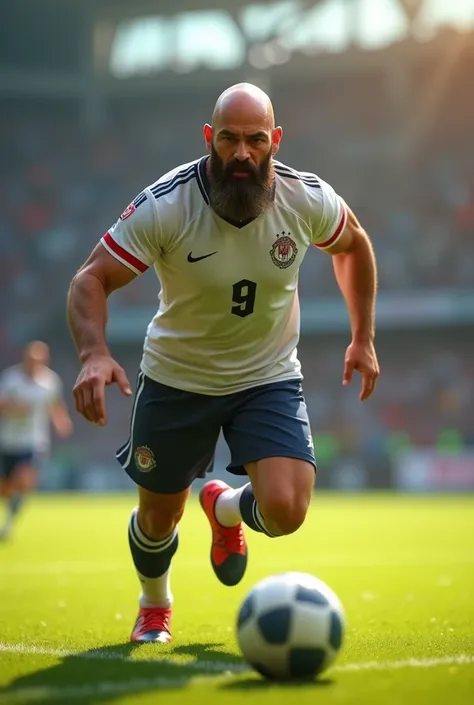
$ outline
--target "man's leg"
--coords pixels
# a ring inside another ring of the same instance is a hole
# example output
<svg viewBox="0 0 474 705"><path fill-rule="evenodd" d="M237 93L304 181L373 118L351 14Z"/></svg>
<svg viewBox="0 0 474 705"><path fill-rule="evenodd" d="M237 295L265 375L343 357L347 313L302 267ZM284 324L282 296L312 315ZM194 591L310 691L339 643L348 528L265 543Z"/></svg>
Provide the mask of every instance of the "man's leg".
<svg viewBox="0 0 474 705"><path fill-rule="evenodd" d="M4 456L4 475L1 494L6 499L7 505L7 511L4 523L0 530L0 540L4 540L9 537L14 523L22 507L25 495L35 487L37 480L37 471L31 461L29 456Z"/></svg>
<svg viewBox="0 0 474 705"><path fill-rule="evenodd" d="M314 485L314 466L307 461L284 457L274 457L252 462L245 465L250 482L238 489L233 489L224 482L217 480L208 482L201 490L200 497L202 506L210 522L213 532L213 541L211 551L211 563L218 580L228 586L232 586L241 581L246 569L248 552L242 522L255 531L264 533L272 538L293 533L303 524L310 503Z"/></svg>
<svg viewBox="0 0 474 705"><path fill-rule="evenodd" d="M142 586L139 614L131 636L132 641L168 642L171 638L170 627L172 597L170 589L170 564L178 546L177 525L182 516L191 485L196 477L212 467L220 427L213 411L213 398L174 389L153 381L140 371L132 414L130 439L115 454L119 462L139 489L139 506L133 511L129 524L129 543L135 567Z"/></svg>
<svg viewBox="0 0 474 705"><path fill-rule="evenodd" d="M178 547L178 524L183 514L186 501L189 495L189 489L179 493L169 495L157 494L139 486L139 506L132 512L128 531L129 543L133 560L141 586L141 593L139 599L140 611L131 637L133 641L150 641L167 642L171 640L170 627L171 610L173 598L170 587L171 560Z"/></svg>
<svg viewBox="0 0 474 705"><path fill-rule="evenodd" d="M218 526L223 527L223 537L229 535L235 545L237 533L243 535L242 522L255 531L274 537L292 533L300 527L306 516L314 486L315 464L310 426L300 381L294 380L261 386L239 394L237 408L224 428L224 433L231 452L231 463L228 469L236 474L247 474L251 482L236 490L219 481L207 483L201 491L201 496L206 498L206 504L201 501L216 537ZM221 582L225 582L216 567L213 562L214 571Z"/></svg>
<svg viewBox="0 0 474 705"><path fill-rule="evenodd" d="M216 518L225 526L232 526L243 520L245 524L255 531L264 533L271 537L287 535L295 532L303 523L310 504L313 491L315 470L312 464L301 459L284 457L269 457L245 465L250 482L238 489L227 489L219 497L216 503Z"/></svg>
<svg viewBox="0 0 474 705"><path fill-rule="evenodd" d="M6 512L4 522L0 530L0 540L5 540L9 538L12 530L15 519L21 508L23 503L23 494L9 487L2 490L2 495L6 500Z"/></svg>
<svg viewBox="0 0 474 705"><path fill-rule="evenodd" d="M6 540L9 536L10 533L12 520L10 507L9 507L11 495L11 488L9 480L4 477L3 466L0 470L0 496L2 500L2 504L5 504L6 511L4 520L2 525L0 528L0 540Z"/></svg>

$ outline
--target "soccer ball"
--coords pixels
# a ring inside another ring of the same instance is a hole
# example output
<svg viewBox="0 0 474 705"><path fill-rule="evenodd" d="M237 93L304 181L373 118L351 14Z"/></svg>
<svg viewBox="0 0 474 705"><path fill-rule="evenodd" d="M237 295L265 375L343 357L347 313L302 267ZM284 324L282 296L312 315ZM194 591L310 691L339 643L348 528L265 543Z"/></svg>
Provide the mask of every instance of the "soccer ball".
<svg viewBox="0 0 474 705"><path fill-rule="evenodd" d="M332 590L322 581L308 574L291 572L268 577L262 580L248 593L239 610L237 622L237 635L238 643L245 659L253 668L266 678L280 680L314 678L332 664L341 648L345 629L345 617L341 602Z"/></svg>

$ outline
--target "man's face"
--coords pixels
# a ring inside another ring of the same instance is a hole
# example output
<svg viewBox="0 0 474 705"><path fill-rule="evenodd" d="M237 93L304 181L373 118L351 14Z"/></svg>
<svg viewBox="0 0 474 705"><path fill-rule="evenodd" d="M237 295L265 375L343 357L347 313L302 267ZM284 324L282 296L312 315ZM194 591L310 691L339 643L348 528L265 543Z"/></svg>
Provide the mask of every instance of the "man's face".
<svg viewBox="0 0 474 705"><path fill-rule="evenodd" d="M211 198L212 206L218 214L235 221L243 221L256 217L265 210L272 197L273 181L273 170L271 161L272 153L270 148L264 153L258 161L258 165L250 157L243 161L238 160L233 156L226 158L220 155L218 149L212 144L210 160L211 190Z"/></svg>
<svg viewBox="0 0 474 705"><path fill-rule="evenodd" d="M43 343L38 341L27 346L23 356L23 368L28 375L32 376L49 364L49 351L47 346Z"/></svg>
<svg viewBox="0 0 474 705"><path fill-rule="evenodd" d="M273 171L272 156L277 152L282 129L269 126L267 115L251 117L235 113L229 116L224 115L220 116L213 128L205 126L204 133L210 153L210 170L211 204L218 215L231 220L242 221L257 217L263 212L272 200L274 175Z"/></svg>

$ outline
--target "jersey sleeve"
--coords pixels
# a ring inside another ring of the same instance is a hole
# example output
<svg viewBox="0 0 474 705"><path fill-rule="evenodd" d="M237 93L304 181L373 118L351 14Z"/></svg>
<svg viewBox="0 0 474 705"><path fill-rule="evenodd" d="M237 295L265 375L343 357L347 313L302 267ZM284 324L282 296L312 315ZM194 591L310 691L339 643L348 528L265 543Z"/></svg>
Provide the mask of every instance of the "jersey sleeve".
<svg viewBox="0 0 474 705"><path fill-rule="evenodd" d="M312 215L312 244L323 250L335 244L343 233L347 220L347 209L343 200L334 190L329 184L321 180L320 200Z"/></svg>
<svg viewBox="0 0 474 705"><path fill-rule="evenodd" d="M142 192L129 205L121 215L117 222L109 229L101 239L101 243L111 255L138 275L144 273L158 258L160 254L159 235L159 227L151 197L146 192Z"/></svg>

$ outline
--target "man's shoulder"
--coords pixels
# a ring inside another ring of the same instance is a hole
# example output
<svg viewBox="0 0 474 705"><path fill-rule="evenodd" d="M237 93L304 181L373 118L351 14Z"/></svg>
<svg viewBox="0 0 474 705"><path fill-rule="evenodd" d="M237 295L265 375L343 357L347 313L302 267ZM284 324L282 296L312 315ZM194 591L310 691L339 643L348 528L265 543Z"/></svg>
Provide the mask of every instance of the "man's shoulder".
<svg viewBox="0 0 474 705"><path fill-rule="evenodd" d="M196 219L201 212L209 203L203 182L202 171L205 157L200 158L183 164L164 174L144 191L144 196L149 204L149 213L157 214L162 240L161 247L166 249L170 243L169 237L185 228L190 222Z"/></svg>
<svg viewBox="0 0 474 705"><path fill-rule="evenodd" d="M13 365L3 369L0 373L0 377L1 381L7 381L19 379L21 377L23 377L21 365L17 364L18 365Z"/></svg>
<svg viewBox="0 0 474 705"><path fill-rule="evenodd" d="M198 179L198 169L201 158L189 162L182 164L167 172L160 177L145 189L155 200L157 200L172 193L178 194L183 192L183 187Z"/></svg>
<svg viewBox="0 0 474 705"><path fill-rule="evenodd" d="M316 211L321 208L324 198L323 192L326 188L325 182L313 172L301 171L275 160L274 165L274 169L276 181L276 200L284 207L299 213L304 220Z"/></svg>
<svg viewBox="0 0 474 705"><path fill-rule="evenodd" d="M276 178L296 190L298 189L303 190L307 188L321 189L324 182L319 176L312 172L298 170L279 161L274 160L274 169Z"/></svg>

